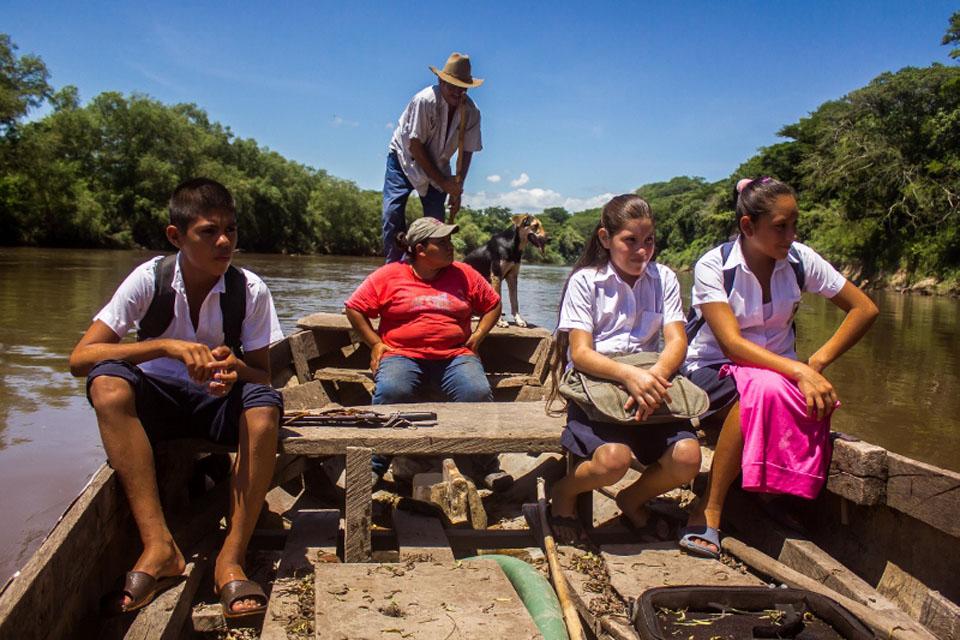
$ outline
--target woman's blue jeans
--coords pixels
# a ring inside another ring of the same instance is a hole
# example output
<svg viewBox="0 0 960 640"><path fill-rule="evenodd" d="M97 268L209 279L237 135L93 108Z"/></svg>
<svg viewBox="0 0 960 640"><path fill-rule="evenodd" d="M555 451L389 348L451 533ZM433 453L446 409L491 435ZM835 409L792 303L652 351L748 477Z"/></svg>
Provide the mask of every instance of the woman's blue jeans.
<svg viewBox="0 0 960 640"><path fill-rule="evenodd" d="M484 402L493 400L493 394L479 358L474 355L463 355L448 359L437 360L417 359L398 355L384 357L381 361L375 376L375 390L372 401L373 405L407 403L420 401L424 390L431 387L439 389L447 402ZM375 455L373 459L373 469L379 476L385 473L390 462L388 457Z"/></svg>

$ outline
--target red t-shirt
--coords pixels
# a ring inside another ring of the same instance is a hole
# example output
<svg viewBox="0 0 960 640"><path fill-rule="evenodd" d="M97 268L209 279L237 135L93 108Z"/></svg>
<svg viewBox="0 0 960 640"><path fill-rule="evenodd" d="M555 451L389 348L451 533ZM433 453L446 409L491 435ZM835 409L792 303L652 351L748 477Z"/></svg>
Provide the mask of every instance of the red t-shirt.
<svg viewBox="0 0 960 640"><path fill-rule="evenodd" d="M393 349L384 356L398 355L426 359L446 359L473 353L464 346L471 333L471 314L483 315L495 307L501 299L486 280L470 266L456 261L445 268L431 281L420 280L409 263L397 262L383 266L368 276L344 305L371 318L380 317L379 334L382 340Z"/></svg>

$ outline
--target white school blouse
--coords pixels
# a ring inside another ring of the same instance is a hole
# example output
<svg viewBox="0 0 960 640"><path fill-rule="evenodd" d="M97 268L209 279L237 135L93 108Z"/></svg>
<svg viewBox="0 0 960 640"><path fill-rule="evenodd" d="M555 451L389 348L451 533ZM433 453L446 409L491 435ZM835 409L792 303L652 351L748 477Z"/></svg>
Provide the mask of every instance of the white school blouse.
<svg viewBox="0 0 960 640"><path fill-rule="evenodd" d="M722 262L721 248L717 247L709 251L696 263L691 303L698 314L700 304L727 301L737 319L742 337L778 355L796 360L793 320L799 307L801 293L794 270L788 262L796 259L791 255L785 260L777 260L771 279L771 301L765 314L761 284L745 263L739 239L734 244L725 263ZM804 270L804 290L832 299L843 287L847 280L833 266L812 249L795 241L793 246L799 254ZM685 367L690 371L709 365L728 362L708 324L704 323L688 347ZM725 293L723 271L736 268L730 296Z"/></svg>
<svg viewBox="0 0 960 640"><path fill-rule="evenodd" d="M676 274L668 267L651 261L632 287L623 280L609 263L603 268L587 268L579 270L571 276L562 303L557 331L583 330L593 334L595 351L604 355L658 351L661 328L666 324L684 321L679 285Z"/></svg>
<svg viewBox="0 0 960 640"><path fill-rule="evenodd" d="M220 295L225 292L225 281L223 275L209 293L201 306L197 331L193 328L178 256L171 288L175 291L174 318L158 339L176 339L205 344L212 348L224 344L223 322L220 304ZM103 322L122 338L145 316L154 295L156 258L136 267L117 289L112 298L94 318ZM242 269L246 279L246 311L241 330L241 343L245 352L254 351L282 339L283 335L269 290L266 285L255 273ZM188 379L187 369L182 361L169 358L159 358L138 364L145 373Z"/></svg>

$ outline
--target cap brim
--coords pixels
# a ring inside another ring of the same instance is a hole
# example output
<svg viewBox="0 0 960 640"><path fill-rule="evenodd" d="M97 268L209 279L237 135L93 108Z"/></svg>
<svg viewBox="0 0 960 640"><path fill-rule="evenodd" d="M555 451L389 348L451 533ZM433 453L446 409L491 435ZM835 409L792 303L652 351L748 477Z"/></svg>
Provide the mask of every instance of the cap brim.
<svg viewBox="0 0 960 640"><path fill-rule="evenodd" d="M428 68L441 79L450 84L463 88L473 88L478 87L483 84L484 80L479 78L473 78L472 83L467 83L432 66Z"/></svg>
<svg viewBox="0 0 960 640"><path fill-rule="evenodd" d="M428 238L443 238L459 231L459 226L456 224L442 224L437 227L435 231L428 236Z"/></svg>

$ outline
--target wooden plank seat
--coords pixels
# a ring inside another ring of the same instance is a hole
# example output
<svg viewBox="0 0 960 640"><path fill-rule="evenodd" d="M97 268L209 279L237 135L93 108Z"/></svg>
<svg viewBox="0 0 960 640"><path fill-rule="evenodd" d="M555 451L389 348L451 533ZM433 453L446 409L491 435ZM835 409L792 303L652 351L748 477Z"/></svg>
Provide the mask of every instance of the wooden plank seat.
<svg viewBox="0 0 960 640"><path fill-rule="evenodd" d="M346 459L345 490L345 525L344 558L347 562L368 561L371 557L370 516L369 512L372 496L370 479L372 454L420 456L495 454L510 452L540 453L561 451L560 436L564 423L563 418L546 416L543 403L525 402L521 403L426 403L395 405L381 405L365 408L383 413L402 411L431 411L437 414L437 426L418 428L361 428L330 426L289 426L281 429L281 450L287 454L310 456L344 455Z"/></svg>

